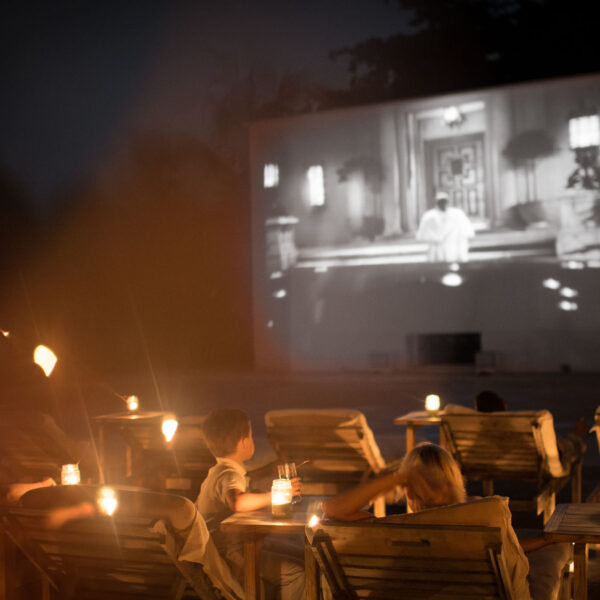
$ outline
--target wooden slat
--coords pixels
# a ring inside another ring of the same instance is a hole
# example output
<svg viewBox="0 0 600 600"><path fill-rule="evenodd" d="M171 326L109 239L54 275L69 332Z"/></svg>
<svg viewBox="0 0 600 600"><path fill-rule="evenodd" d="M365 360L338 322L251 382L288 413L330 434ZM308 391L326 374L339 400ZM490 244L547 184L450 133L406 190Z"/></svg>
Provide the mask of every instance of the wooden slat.
<svg viewBox="0 0 600 600"><path fill-rule="evenodd" d="M315 555L334 591L334 597L347 597L392 599L397 598L504 598L504 592L511 589L510 581L502 580L506 576L495 563L495 557L501 554L501 537L499 528L413 525L386 523L339 524L325 524L310 538Z"/></svg>
<svg viewBox="0 0 600 600"><path fill-rule="evenodd" d="M535 489L528 491L531 501L525 504L511 500L511 510L522 508L528 510L535 509L538 514L544 513L545 520L554 508L555 494L570 480L565 477L553 478L547 470L548 454L541 437L539 416L535 413L513 413L507 412L490 415L475 413L442 415L442 427L449 449L459 464L463 474L467 479L488 481L486 490L493 490L493 481L528 481L535 484ZM578 490L574 488L573 497L578 498Z"/></svg>
<svg viewBox="0 0 600 600"><path fill-rule="evenodd" d="M405 569L409 570L414 569L425 572L438 571L438 567L437 563L423 563L422 559L402 557L386 557L378 556L338 554L339 564L345 567L352 567L358 564L366 568L378 566L382 568L400 570ZM453 571L474 572L472 573L487 572L489 569L489 565L487 560L479 560L471 559L467 560L451 559L444 560L444 568Z"/></svg>

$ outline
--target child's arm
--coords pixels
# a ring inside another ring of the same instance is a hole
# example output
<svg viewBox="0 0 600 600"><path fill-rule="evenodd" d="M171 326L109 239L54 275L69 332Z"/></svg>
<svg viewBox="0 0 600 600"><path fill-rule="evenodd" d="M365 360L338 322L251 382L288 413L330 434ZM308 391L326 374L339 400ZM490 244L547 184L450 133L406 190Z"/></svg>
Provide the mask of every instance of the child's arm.
<svg viewBox="0 0 600 600"><path fill-rule="evenodd" d="M226 499L230 509L236 512L247 512L261 509L271 504L271 492L261 493L257 493L243 492L238 489L232 489L227 492Z"/></svg>
<svg viewBox="0 0 600 600"><path fill-rule="evenodd" d="M247 512L257 510L271 505L271 492L259 493L243 492L242 490L234 488L227 491L226 496L227 503L230 509L236 512ZM296 495L301 493L301 481L298 477L291 479L292 489L292 493Z"/></svg>

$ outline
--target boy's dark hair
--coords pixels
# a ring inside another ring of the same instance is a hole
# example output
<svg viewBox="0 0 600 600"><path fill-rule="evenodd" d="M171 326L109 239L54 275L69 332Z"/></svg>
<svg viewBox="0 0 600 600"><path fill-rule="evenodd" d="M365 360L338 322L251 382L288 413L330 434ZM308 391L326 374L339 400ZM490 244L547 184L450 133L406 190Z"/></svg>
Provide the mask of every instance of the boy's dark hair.
<svg viewBox="0 0 600 600"><path fill-rule="evenodd" d="M208 448L215 457L222 457L227 456L235 452L239 441L244 438L250 436L250 420L247 414L241 410L233 409L217 409L210 412L203 424L203 432Z"/></svg>
<svg viewBox="0 0 600 600"><path fill-rule="evenodd" d="M493 391L485 390L478 393L475 398L475 407L478 412L499 412L508 410L507 409L506 401Z"/></svg>

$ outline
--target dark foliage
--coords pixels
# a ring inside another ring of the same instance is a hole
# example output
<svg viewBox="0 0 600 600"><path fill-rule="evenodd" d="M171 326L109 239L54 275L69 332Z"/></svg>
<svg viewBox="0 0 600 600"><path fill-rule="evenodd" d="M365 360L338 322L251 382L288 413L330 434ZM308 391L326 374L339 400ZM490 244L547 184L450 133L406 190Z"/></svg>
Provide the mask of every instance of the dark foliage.
<svg viewBox="0 0 600 600"><path fill-rule="evenodd" d="M600 69L600 58L595 47L597 24L600 19L600 5L578 0L397 0L398 8L412 12L412 34L396 34L385 39L373 38L353 46L333 51L332 58L347 60L352 77L350 91L331 91L324 103L329 106L388 100L430 94L596 71Z"/></svg>

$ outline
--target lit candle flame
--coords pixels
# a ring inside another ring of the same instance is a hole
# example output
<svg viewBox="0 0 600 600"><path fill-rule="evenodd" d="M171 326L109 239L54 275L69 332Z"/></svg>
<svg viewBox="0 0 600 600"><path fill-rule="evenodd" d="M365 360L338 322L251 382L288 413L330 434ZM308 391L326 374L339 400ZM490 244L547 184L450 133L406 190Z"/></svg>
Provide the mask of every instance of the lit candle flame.
<svg viewBox="0 0 600 600"><path fill-rule="evenodd" d="M115 491L109 487L104 487L100 489L98 496L98 508L101 513L108 516L112 516L116 509L118 505L118 503Z"/></svg>
<svg viewBox="0 0 600 600"><path fill-rule="evenodd" d="M7 338L11 336L10 331L6 330L1 330L0 328L0 331L5 338Z"/></svg>
<svg viewBox="0 0 600 600"><path fill-rule="evenodd" d="M34 351L34 362L41 367L47 377L50 376L58 360L54 352L47 347L43 345L38 345Z"/></svg>
<svg viewBox="0 0 600 600"><path fill-rule="evenodd" d="M311 528L315 528L320 522L320 521L319 517L315 514L313 514L310 518L308 524L309 527Z"/></svg>
<svg viewBox="0 0 600 600"><path fill-rule="evenodd" d="M440 406L440 400L439 395L431 394L426 397L425 402L425 407L427 411L431 412L435 412L439 410Z"/></svg>
<svg viewBox="0 0 600 600"><path fill-rule="evenodd" d="M175 434L178 427L178 421L173 418L168 418L163 420L162 425L162 432L165 438L166 442L171 442Z"/></svg>
<svg viewBox="0 0 600 600"><path fill-rule="evenodd" d="M127 407L129 411L136 411L139 407L139 401L138 397L134 395L131 395L127 397L126 401Z"/></svg>

